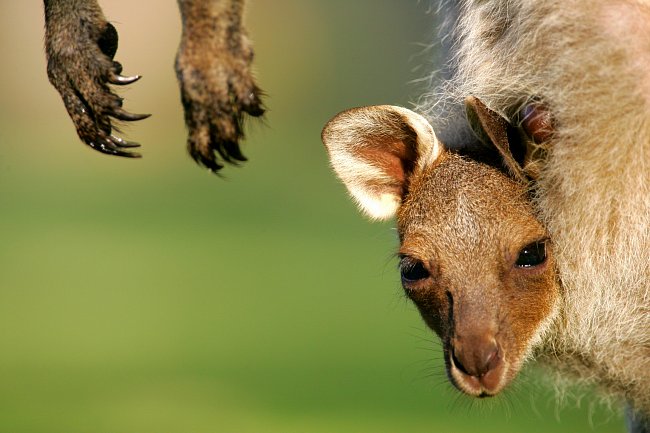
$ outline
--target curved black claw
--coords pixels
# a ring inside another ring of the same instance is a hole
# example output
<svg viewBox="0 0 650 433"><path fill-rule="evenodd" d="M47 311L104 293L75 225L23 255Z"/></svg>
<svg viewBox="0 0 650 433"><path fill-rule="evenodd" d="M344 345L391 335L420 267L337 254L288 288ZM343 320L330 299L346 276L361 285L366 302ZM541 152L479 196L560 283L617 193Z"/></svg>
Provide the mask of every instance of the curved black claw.
<svg viewBox="0 0 650 433"><path fill-rule="evenodd" d="M119 107L113 109L110 113L111 116L117 119L125 121L136 121L145 119L151 116L151 114L136 114L130 113L126 111Z"/></svg>
<svg viewBox="0 0 650 433"><path fill-rule="evenodd" d="M244 162L248 160L242 153L239 145L237 142L228 140L222 141L217 137L213 137L213 142L216 146L216 151L221 157L225 161L231 164L235 164L235 165L239 162Z"/></svg>
<svg viewBox="0 0 650 433"><path fill-rule="evenodd" d="M140 145L136 143L126 142L119 138L112 136L107 137L102 137L95 141L88 141L86 144L90 147L102 153L117 156L133 158L140 158L141 154L134 152L129 152L122 150L122 148L137 147Z"/></svg>
<svg viewBox="0 0 650 433"><path fill-rule="evenodd" d="M203 154L199 147L190 143L188 146L188 151L193 160L198 164L202 165L210 171L216 173L220 171L224 166L217 161L213 154Z"/></svg>
<svg viewBox="0 0 650 433"><path fill-rule="evenodd" d="M139 143L127 141L115 136L111 135L110 140L116 145L122 148L131 148L140 147Z"/></svg>
<svg viewBox="0 0 650 433"><path fill-rule="evenodd" d="M109 82L112 84L119 85L126 85L131 84L139 80L142 76L141 75L127 76L129 77L125 76L119 75L119 73L114 73L116 74L111 74L109 78Z"/></svg>

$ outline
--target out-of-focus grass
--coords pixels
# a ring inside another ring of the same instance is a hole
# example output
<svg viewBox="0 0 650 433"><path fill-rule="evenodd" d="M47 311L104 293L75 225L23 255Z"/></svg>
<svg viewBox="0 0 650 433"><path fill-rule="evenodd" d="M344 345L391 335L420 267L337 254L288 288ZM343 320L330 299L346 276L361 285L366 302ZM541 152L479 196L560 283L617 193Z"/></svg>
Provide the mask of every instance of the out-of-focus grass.
<svg viewBox="0 0 650 433"><path fill-rule="evenodd" d="M104 2L105 11L121 32L118 56L127 73L142 73L146 78L123 92L128 110L154 113L151 119L125 128L129 138L143 143L143 160L120 160L95 153L78 142L58 96L47 82L42 53L42 14L39 3L2 2L0 42L6 61L0 87L0 344L0 432L451 432L571 432L588 430L589 410L563 409L557 421L550 393L525 383L496 402L478 403L463 399L447 385L437 344L401 293L392 255L397 243L390 224L369 224L359 217L330 170L318 135L328 117L349 106L377 103L407 104L421 90L405 83L425 73L412 70L425 59L412 59L433 36L426 4L394 2L311 2L299 1L253 2L247 21L257 50L256 64L260 81L269 94L266 125L252 123L245 151L250 160L243 169L227 169L223 180L196 167L183 152L184 128L172 66L179 30L174 1ZM621 432L620 418L596 414L594 432Z"/></svg>

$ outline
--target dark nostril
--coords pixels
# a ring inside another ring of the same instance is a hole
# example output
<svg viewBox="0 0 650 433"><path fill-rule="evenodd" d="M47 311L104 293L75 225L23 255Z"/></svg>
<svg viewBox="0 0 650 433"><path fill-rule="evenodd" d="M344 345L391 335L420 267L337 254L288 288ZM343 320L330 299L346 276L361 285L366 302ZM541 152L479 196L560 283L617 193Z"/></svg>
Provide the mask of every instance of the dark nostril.
<svg viewBox="0 0 650 433"><path fill-rule="evenodd" d="M457 358L455 349L452 352L452 359L453 363L456 367L456 368L462 372L467 375L471 375L464 366L462 362Z"/></svg>

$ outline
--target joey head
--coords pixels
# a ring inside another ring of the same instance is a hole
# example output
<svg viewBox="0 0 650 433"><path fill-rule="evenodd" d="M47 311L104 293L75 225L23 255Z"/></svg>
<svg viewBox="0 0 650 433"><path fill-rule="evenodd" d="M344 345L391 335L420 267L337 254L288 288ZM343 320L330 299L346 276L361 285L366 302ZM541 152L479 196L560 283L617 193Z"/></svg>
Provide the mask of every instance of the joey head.
<svg viewBox="0 0 650 433"><path fill-rule="evenodd" d="M517 374L525 360L542 340L555 315L558 292L550 240L531 203L528 180L523 162L512 156L525 154L510 147L518 145L505 120L474 98L467 98L467 115L485 146L483 160L473 160L451 152L438 140L427 120L412 111L395 106L375 106L352 109L338 114L323 128L322 139L328 150L333 168L366 215L376 219L397 218L401 280L407 296L414 302L426 324L437 333L442 342L446 369L450 380L459 390L476 397L492 396L500 392Z"/></svg>

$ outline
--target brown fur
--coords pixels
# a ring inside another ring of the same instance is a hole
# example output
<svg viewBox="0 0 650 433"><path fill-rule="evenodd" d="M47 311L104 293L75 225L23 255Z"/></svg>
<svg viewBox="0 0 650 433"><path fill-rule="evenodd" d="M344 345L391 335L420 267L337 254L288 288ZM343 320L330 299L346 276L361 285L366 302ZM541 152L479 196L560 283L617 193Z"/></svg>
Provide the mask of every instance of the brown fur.
<svg viewBox="0 0 650 433"><path fill-rule="evenodd" d="M176 67L189 135L188 140L188 152L197 162L215 172L222 167L219 159L232 163L245 160L238 143L243 137L242 123L246 113L253 116L260 116L264 112L260 98L261 92L253 80L251 69L252 49L242 24L243 0L178 0L184 28L176 61ZM45 41L48 64L48 77L61 96L81 140L91 147L101 152L118 156L137 157L141 155L128 150L139 145L116 137L113 133L115 119L125 121L139 120L149 116L131 114L122 109L122 99L111 90L108 84L123 85L138 81L139 76L121 77L122 66L113 59L117 49L117 31L105 18L96 0L44 0L46 31Z"/></svg>
<svg viewBox="0 0 650 433"><path fill-rule="evenodd" d="M108 84L118 84L136 81L139 77L121 77L122 66L113 60L117 47L117 33L114 27L107 22L98 4L92 1L78 1L44 0L46 28L45 39L47 59L47 71L49 80L58 91L82 141L91 147L101 152L114 155L136 157L141 155L127 151L132 147L137 147L137 143L129 143L113 135L112 118L123 120L138 120L149 116L146 115L133 115L121 109L122 99L112 92Z"/></svg>
<svg viewBox="0 0 650 433"><path fill-rule="evenodd" d="M420 260L431 268L431 278L412 287L406 286L407 295L414 300L427 324L438 333L443 343L446 364L453 383L466 392L476 395L474 389L463 389L464 382L458 378L450 364L452 350L458 350L459 339L470 339L470 344L479 345L470 338L486 334L496 339L505 362L499 385L489 391L493 395L514 378L531 349L529 343L538 334L538 328L552 312L558 292L554 278L553 260L549 257L543 266L533 269L521 269L513 266L519 251L527 245L546 236L546 231L536 219L528 198L525 185L515 182L493 168L447 153L439 163L412 179L407 196L398 212L397 223L401 241L400 254Z"/></svg>
<svg viewBox="0 0 650 433"><path fill-rule="evenodd" d="M189 130L188 151L195 160L214 172L221 168L214 152L227 162L234 163L247 160L240 151L239 140L243 138L243 125L244 113L257 117L264 113L260 97L261 91L254 82L251 69L253 50L242 24L244 0L178 0L183 24L183 30L175 66L181 91L186 123Z"/></svg>
<svg viewBox="0 0 650 433"><path fill-rule="evenodd" d="M397 216L403 284L407 295L414 301L426 323L439 335L443 343L446 367L451 380L460 390L475 396L495 395L516 376L525 360L539 343L556 314L559 288L556 278L553 255L550 251L544 262L536 266L524 267L518 265L520 254L530 244L547 239L547 232L537 218L529 196L528 185L515 171L504 124L497 115L475 101L471 106L487 137L502 137L502 142L491 141L492 153L503 158L501 169L456 155L444 149L420 116L399 107L382 106L354 109L341 113L329 122L323 130L323 140L331 156L334 169L370 217L387 218L396 210L384 196L389 195L398 203ZM402 166L414 167L412 171L396 173L384 164L387 155L403 158ZM412 281L405 277L415 266L424 269L425 277Z"/></svg>
<svg viewBox="0 0 650 433"><path fill-rule="evenodd" d="M606 394L624 399L641 418L650 419L650 182L650 28L650 2L646 0L464 0L456 37L459 41L454 68L459 73L444 91L457 101L469 94L476 95L494 110L515 122L526 105L540 101L553 115L553 134L541 136L536 162L538 178L535 205L553 240L560 278L564 287L560 301L560 314L539 353L559 371L599 388ZM427 110L437 105L439 94L422 107Z"/></svg>

